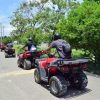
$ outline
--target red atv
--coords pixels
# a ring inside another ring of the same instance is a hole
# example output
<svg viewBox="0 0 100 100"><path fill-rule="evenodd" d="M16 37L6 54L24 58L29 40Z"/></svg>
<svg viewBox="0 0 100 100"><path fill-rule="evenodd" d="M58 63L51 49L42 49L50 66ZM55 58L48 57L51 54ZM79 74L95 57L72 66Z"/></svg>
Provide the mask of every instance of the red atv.
<svg viewBox="0 0 100 100"><path fill-rule="evenodd" d="M19 68L20 67L21 67L27 70L33 68L31 67L35 67L35 59L41 56L39 56L40 54L40 52L38 51L31 52L27 50L25 50L25 52L21 54L19 54L17 62Z"/></svg>
<svg viewBox="0 0 100 100"><path fill-rule="evenodd" d="M2 43L0 43L0 47L1 51L5 50L5 45Z"/></svg>
<svg viewBox="0 0 100 100"><path fill-rule="evenodd" d="M58 96L58 97L66 94L67 92L67 87L71 85L77 88L78 89L85 89L86 85L87 87L88 81L87 77L83 71L84 70L87 68L87 64L89 61L89 59L63 59L49 56L48 58L42 59L36 59L36 64L37 64L36 68L34 72L34 78L36 83L41 83L41 85L43 81L48 83L50 87L50 91L53 95Z"/></svg>

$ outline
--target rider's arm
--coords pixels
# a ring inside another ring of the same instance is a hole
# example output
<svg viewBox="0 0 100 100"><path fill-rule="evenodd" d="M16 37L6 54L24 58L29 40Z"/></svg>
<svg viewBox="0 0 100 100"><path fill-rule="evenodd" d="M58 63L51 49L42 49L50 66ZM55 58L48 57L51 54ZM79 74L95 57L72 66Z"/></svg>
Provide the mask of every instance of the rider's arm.
<svg viewBox="0 0 100 100"><path fill-rule="evenodd" d="M25 49L23 48L27 47L27 44L26 44L20 49Z"/></svg>
<svg viewBox="0 0 100 100"><path fill-rule="evenodd" d="M56 46L55 41L53 41L47 49L43 51L43 54L45 54L50 50L53 48L55 48L55 44Z"/></svg>
<svg viewBox="0 0 100 100"><path fill-rule="evenodd" d="M50 50L51 50L52 47L50 46L45 50L44 49L43 54L45 54Z"/></svg>
<svg viewBox="0 0 100 100"><path fill-rule="evenodd" d="M43 51L43 54L45 54L50 50L55 47L55 42L53 41L47 49Z"/></svg>

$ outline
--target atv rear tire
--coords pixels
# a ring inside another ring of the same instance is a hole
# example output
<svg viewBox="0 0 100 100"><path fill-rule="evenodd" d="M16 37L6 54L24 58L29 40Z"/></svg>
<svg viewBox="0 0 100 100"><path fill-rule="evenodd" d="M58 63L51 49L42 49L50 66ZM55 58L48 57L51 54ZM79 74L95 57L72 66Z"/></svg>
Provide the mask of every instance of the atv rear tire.
<svg viewBox="0 0 100 100"><path fill-rule="evenodd" d="M88 80L86 75L83 71L79 73L76 78L77 78L75 85L76 88L80 90L81 90L85 89L88 83Z"/></svg>
<svg viewBox="0 0 100 100"><path fill-rule="evenodd" d="M63 77L59 76L52 76L49 81L50 88L50 92L54 95L58 97L65 95L67 92L67 82Z"/></svg>
<svg viewBox="0 0 100 100"><path fill-rule="evenodd" d="M34 72L34 78L36 83L40 84L41 82L40 73L38 68L36 68Z"/></svg>
<svg viewBox="0 0 100 100"><path fill-rule="evenodd" d="M24 62L23 68L26 70L27 70L31 69L31 62L30 61L25 59Z"/></svg>
<svg viewBox="0 0 100 100"><path fill-rule="evenodd" d="M20 58L18 58L17 63L18 67L23 67L21 63Z"/></svg>
<svg viewBox="0 0 100 100"><path fill-rule="evenodd" d="M8 58L8 54L6 52L5 54L5 58Z"/></svg>
<svg viewBox="0 0 100 100"><path fill-rule="evenodd" d="M13 54L13 57L16 57L16 54Z"/></svg>

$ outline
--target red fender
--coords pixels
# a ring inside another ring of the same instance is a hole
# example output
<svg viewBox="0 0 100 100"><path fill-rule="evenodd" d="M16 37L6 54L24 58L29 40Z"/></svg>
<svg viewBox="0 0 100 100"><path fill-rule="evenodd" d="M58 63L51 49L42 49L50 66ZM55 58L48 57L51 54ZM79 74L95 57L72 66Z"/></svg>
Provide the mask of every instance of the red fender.
<svg viewBox="0 0 100 100"><path fill-rule="evenodd" d="M57 58L47 58L43 60L42 60L39 62L42 69L43 67L44 69L48 66L45 66L50 63L56 59Z"/></svg>

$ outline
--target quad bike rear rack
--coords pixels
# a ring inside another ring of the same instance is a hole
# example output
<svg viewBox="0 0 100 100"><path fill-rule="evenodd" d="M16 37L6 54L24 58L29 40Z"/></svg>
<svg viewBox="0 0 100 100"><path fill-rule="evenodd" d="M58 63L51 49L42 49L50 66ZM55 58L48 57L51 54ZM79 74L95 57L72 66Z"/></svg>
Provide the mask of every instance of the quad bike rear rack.
<svg viewBox="0 0 100 100"><path fill-rule="evenodd" d="M86 58L76 59L63 59L59 58L57 59L56 59L52 62L51 62L49 66L54 66L58 64L59 65L63 65L61 64L66 65L71 65L78 64L82 64L90 62L90 59Z"/></svg>

